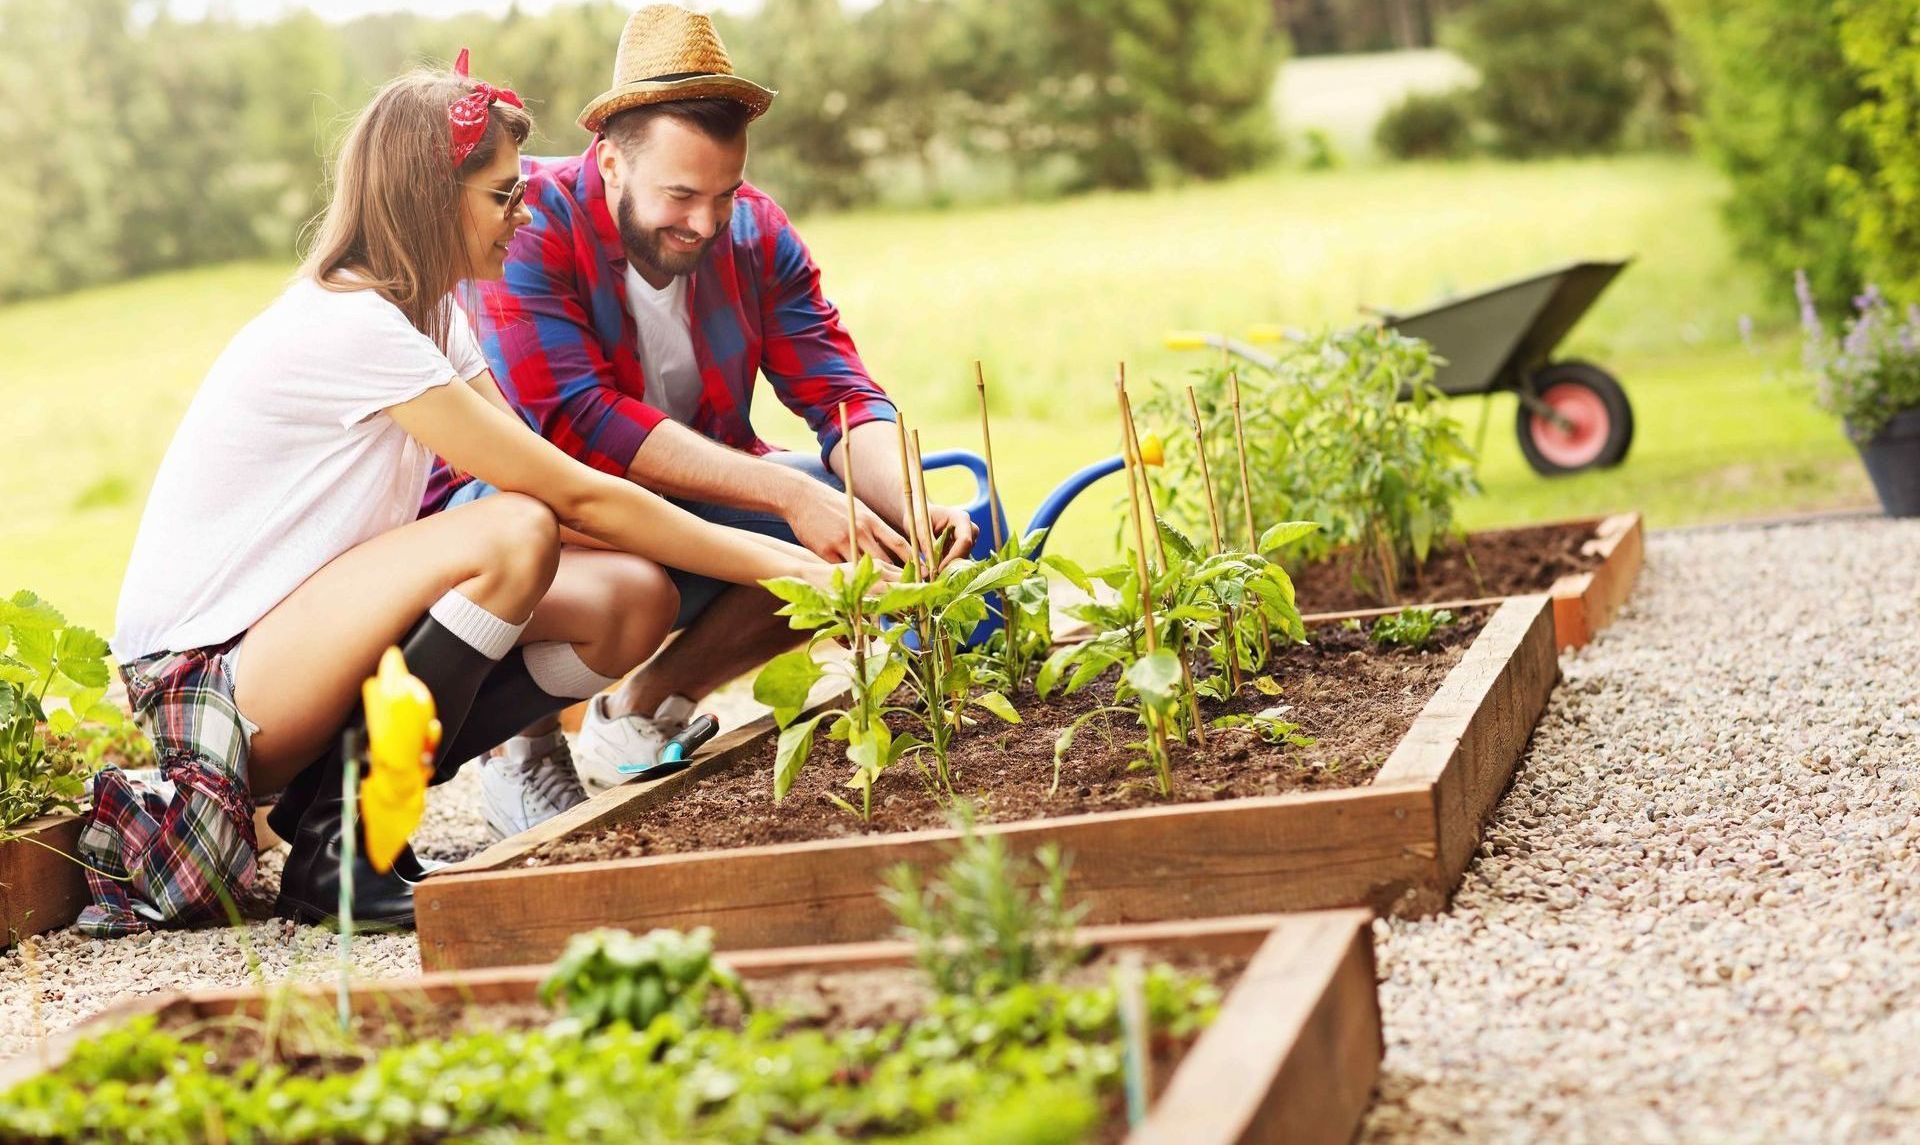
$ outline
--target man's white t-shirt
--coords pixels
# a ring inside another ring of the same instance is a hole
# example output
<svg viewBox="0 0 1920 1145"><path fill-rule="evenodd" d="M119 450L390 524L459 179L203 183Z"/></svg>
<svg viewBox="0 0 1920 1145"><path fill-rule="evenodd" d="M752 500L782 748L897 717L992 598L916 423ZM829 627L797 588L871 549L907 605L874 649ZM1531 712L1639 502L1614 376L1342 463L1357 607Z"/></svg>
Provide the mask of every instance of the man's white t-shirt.
<svg viewBox="0 0 1920 1145"><path fill-rule="evenodd" d="M180 651L217 644L245 631L326 563L356 545L417 519L433 456L384 412L448 381L471 379L488 368L465 316L449 297L448 353L412 326L400 310L372 290L333 291L302 277L241 331L217 359L192 401L163 459L143 514L119 601L113 652L123 662L160 651Z"/></svg>
<svg viewBox="0 0 1920 1145"><path fill-rule="evenodd" d="M687 276L674 276L665 289L654 289L629 263L625 273L625 291L635 324L645 385L644 400L683 425L689 423L698 408L701 386L692 338Z"/></svg>

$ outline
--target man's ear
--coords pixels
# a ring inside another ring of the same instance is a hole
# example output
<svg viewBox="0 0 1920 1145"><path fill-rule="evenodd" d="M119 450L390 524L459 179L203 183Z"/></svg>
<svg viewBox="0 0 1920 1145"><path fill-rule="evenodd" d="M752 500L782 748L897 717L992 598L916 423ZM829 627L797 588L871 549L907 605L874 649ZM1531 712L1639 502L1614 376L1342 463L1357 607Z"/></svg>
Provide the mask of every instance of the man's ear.
<svg viewBox="0 0 1920 1145"><path fill-rule="evenodd" d="M617 148L604 135L596 139L595 150L595 162L604 185L613 188L618 186L620 177L619 170L619 158Z"/></svg>

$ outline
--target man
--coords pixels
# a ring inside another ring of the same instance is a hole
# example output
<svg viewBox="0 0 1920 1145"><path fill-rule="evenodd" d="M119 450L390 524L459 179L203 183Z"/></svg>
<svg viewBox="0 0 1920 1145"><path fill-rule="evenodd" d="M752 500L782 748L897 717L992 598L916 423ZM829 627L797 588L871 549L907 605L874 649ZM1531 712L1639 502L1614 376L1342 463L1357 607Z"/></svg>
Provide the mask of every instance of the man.
<svg viewBox="0 0 1920 1145"><path fill-rule="evenodd" d="M859 550L893 564L909 557L894 407L861 362L836 310L820 293L819 271L779 205L744 181L748 127L777 94L736 75L708 18L659 3L629 17L616 56L613 87L587 105L578 122L597 139L578 159L528 163L526 199L534 218L513 240L505 280L485 284L474 326L508 400L548 438L580 460L674 499L707 519L799 543L830 560L853 560L842 484L850 468L837 413L847 407ZM798 642L769 593L675 572L681 635L624 685L591 701L573 760L556 724L530 730L483 763L482 786L489 821L500 834L515 833L585 798L581 783L597 789L621 782L620 765L649 763L709 691ZM757 436L748 419L756 374L764 374L782 403L805 419L820 443L819 456L778 450ZM432 510L486 494L487 488L438 469L426 501ZM934 506L932 528L953 531L949 553L967 553L977 530L963 509Z"/></svg>

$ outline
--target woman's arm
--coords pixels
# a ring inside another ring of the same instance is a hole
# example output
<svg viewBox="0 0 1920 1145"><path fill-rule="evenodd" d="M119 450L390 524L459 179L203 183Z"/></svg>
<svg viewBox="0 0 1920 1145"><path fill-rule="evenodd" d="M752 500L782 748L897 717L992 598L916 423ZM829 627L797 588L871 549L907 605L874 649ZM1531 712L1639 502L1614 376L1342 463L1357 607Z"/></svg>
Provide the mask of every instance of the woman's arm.
<svg viewBox="0 0 1920 1145"><path fill-rule="evenodd" d="M832 567L792 547L766 545L745 532L708 523L631 482L593 470L571 458L483 395L478 386L457 383L434 388L386 411L406 432L453 466L499 488L532 496L549 505L563 525L620 549L672 566L732 583L751 584L770 577L797 576L823 584ZM489 375L487 387L498 391Z"/></svg>

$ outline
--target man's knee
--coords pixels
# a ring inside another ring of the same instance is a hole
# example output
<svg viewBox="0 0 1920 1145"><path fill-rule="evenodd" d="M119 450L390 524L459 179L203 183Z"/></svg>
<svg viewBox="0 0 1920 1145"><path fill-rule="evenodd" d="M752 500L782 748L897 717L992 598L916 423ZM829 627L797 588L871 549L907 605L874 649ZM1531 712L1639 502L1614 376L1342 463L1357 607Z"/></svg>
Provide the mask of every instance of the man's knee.
<svg viewBox="0 0 1920 1145"><path fill-rule="evenodd" d="M518 493L503 492L486 498L477 505L484 511L480 542L486 572L504 579L519 591L542 591L551 583L557 567L560 545L557 519L550 508L538 499Z"/></svg>

